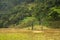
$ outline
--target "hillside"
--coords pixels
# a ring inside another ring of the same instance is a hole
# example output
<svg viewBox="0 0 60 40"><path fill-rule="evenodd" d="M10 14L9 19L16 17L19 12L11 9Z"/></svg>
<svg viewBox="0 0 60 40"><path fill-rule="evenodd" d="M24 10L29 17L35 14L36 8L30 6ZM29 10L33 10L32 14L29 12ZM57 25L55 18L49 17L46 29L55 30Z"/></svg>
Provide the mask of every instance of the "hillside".
<svg viewBox="0 0 60 40"><path fill-rule="evenodd" d="M0 28L22 28L31 27L32 25L32 30L34 25L39 25L46 26L52 28L60 28L60 25L58 27L58 23L59 25L60 23L59 24L60 20L60 7L59 3L60 5L60 0L0 0ZM56 27L53 25L57 24ZM54 22L55 22L55 23L54 24Z"/></svg>
<svg viewBox="0 0 60 40"><path fill-rule="evenodd" d="M0 14L2 12L2 13L5 13L6 12L7 13L11 9L18 5L24 4L25 2L27 2L28 0L0 0ZM30 1L30 0L29 0ZM3 12L4 11L4 12Z"/></svg>

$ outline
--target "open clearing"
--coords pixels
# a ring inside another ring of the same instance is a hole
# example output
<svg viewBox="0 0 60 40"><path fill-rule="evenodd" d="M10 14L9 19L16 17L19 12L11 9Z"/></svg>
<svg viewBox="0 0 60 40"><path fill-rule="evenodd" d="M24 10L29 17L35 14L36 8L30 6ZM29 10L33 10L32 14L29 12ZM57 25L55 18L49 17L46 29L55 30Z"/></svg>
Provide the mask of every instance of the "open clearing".
<svg viewBox="0 0 60 40"><path fill-rule="evenodd" d="M27 30L29 31L25 30L15 29L0 29L0 40L60 40L60 30L47 30L41 31L37 31Z"/></svg>

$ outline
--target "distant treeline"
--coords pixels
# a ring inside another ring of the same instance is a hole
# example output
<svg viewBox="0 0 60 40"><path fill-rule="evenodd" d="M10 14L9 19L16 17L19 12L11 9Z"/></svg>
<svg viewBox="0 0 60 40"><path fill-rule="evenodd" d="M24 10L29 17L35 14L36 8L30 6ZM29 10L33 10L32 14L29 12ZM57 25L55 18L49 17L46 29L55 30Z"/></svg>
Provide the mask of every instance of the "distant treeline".
<svg viewBox="0 0 60 40"><path fill-rule="evenodd" d="M60 24L60 23L58 22L60 22L60 0L0 0L0 28L8 28L13 27L22 28L32 26L33 28L33 25L42 25L50 27L55 28L60 28L60 25L58 26L59 25L57 25L56 27L51 25L55 25L57 23L58 24L59 24ZM57 21L57 22L56 22L56 21ZM55 23L54 23L54 22L55 22Z"/></svg>

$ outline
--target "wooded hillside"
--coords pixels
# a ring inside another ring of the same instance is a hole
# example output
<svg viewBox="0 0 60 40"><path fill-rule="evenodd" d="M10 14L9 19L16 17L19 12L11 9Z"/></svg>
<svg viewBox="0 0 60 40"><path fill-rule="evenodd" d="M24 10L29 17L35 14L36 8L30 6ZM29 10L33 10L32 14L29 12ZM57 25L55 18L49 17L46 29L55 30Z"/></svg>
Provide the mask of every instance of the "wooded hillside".
<svg viewBox="0 0 60 40"><path fill-rule="evenodd" d="M23 28L32 26L33 27L35 25L39 25L46 26L52 28L60 28L60 0L0 0L0 28L8 28L12 27ZM33 28L32 27L32 29L33 29Z"/></svg>

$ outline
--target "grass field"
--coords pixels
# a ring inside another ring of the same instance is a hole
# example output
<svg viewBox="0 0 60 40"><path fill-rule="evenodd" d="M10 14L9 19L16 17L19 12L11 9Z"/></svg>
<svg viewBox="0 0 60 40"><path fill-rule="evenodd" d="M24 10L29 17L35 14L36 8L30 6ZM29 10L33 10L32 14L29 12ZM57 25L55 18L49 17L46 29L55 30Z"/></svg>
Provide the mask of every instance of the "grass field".
<svg viewBox="0 0 60 40"><path fill-rule="evenodd" d="M60 40L60 31L58 30L50 30L40 31L36 31L28 30L30 31L16 29L0 29L0 40Z"/></svg>

